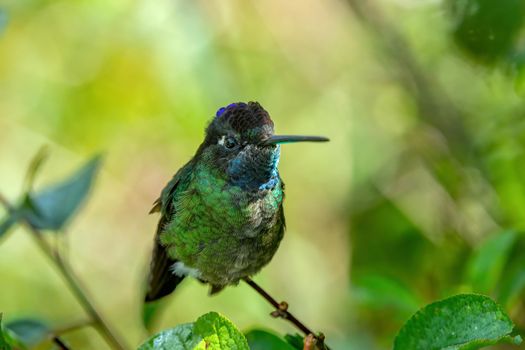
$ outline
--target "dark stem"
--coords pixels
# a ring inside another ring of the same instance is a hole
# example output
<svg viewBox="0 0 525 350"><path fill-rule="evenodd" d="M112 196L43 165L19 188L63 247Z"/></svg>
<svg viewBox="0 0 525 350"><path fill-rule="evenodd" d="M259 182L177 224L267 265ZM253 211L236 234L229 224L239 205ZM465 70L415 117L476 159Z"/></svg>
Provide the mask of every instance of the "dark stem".
<svg viewBox="0 0 525 350"><path fill-rule="evenodd" d="M261 287L250 278L245 276L244 281L249 285L268 301L273 306L274 306L279 314L278 316L290 321L292 323L306 335L313 334L313 332L289 312L286 309L287 304L285 302L279 303Z"/></svg>
<svg viewBox="0 0 525 350"><path fill-rule="evenodd" d="M289 321L296 327L302 331L306 336L313 335L322 345L323 343L325 349L329 350L328 346L324 344L324 335L315 335L315 333L307 327L292 314L288 310L288 303L284 301L280 303L278 302L260 286L249 277L246 277L242 279L251 287L256 291L272 305L277 309L270 314L274 317L279 317Z"/></svg>
<svg viewBox="0 0 525 350"><path fill-rule="evenodd" d="M86 293L86 288L73 271L71 267L61 256L58 250L54 249L43 237L42 233L25 219L21 222L25 225L40 248L60 272L70 290L75 296L85 311L90 316L93 325L99 333L108 343L113 348L119 350L124 350L128 348L118 336L114 333L106 320L102 316ZM14 208L4 196L0 194L0 201L10 213L14 212Z"/></svg>
<svg viewBox="0 0 525 350"><path fill-rule="evenodd" d="M70 350L70 349L58 336L54 336L52 340L53 340L53 344L54 342L60 350Z"/></svg>

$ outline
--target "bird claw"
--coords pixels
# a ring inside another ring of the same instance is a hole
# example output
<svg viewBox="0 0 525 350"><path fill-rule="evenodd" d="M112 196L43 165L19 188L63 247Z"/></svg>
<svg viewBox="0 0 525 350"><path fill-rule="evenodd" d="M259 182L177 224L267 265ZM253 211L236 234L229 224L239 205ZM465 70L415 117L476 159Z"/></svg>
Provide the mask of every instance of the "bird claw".
<svg viewBox="0 0 525 350"><path fill-rule="evenodd" d="M324 342L325 341L325 337L323 333L319 333L316 335L310 333L303 339L304 345L303 350L327 350L328 348Z"/></svg>

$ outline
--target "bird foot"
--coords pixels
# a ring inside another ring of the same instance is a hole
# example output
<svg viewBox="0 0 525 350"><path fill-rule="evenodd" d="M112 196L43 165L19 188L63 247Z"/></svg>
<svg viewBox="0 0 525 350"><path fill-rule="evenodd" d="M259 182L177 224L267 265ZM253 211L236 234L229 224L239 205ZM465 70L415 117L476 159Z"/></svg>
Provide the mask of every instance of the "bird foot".
<svg viewBox="0 0 525 350"><path fill-rule="evenodd" d="M277 318L281 318L286 319L288 316L288 303L285 301L283 301L279 304L278 309L277 309L270 314L272 317Z"/></svg>
<svg viewBox="0 0 525 350"><path fill-rule="evenodd" d="M304 346L303 350L324 350L328 349L328 348L324 342L325 338L324 334L323 333L319 333L318 335L311 334L307 335L304 339Z"/></svg>

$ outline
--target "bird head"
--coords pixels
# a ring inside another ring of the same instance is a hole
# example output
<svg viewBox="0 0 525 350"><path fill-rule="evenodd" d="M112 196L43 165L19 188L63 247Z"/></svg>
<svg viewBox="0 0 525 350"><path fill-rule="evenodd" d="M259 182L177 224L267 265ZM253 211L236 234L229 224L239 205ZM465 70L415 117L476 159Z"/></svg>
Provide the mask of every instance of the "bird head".
<svg viewBox="0 0 525 350"><path fill-rule="evenodd" d="M328 140L327 138L315 136L289 135L275 135L273 122L268 112L257 102L238 102L219 109L215 116L206 129L206 137L198 152L201 158L210 163L217 169L226 175L229 182L244 189L257 190L270 189L278 176L277 167L279 161L281 144L308 141L319 142Z"/></svg>

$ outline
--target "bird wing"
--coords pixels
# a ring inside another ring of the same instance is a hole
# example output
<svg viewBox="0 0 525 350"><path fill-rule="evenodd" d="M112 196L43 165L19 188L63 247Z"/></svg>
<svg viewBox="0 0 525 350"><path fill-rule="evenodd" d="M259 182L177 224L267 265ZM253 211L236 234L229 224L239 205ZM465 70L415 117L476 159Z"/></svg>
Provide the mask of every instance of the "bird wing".
<svg viewBox="0 0 525 350"><path fill-rule="evenodd" d="M176 213L174 204L174 200L177 194L185 189L180 185L191 172L191 162L180 169L162 191L160 198L156 200L150 213L159 212L162 214L158 224L155 239L150 269L146 294L144 299L146 303L157 300L171 293L184 278L174 274L171 269L173 265L177 260L170 258L165 247L160 244L160 236L168 223L172 221Z"/></svg>

